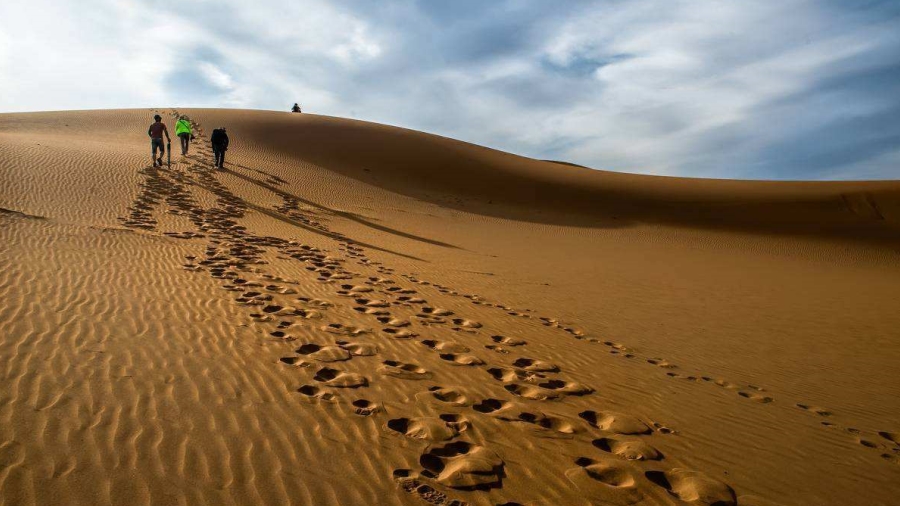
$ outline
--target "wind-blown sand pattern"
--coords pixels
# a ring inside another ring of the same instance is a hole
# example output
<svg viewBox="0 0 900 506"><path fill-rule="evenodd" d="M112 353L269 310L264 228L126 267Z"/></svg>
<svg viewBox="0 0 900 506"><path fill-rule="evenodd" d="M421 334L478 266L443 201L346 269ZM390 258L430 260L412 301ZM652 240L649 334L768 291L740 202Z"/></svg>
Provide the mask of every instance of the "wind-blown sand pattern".
<svg viewBox="0 0 900 506"><path fill-rule="evenodd" d="M0 505L55 504L508 504L891 505L900 495L900 182L816 183L719 181L633 176L533 160L418 132L330 117L264 112L160 109L167 121L187 113L199 135L188 156L174 155L172 167L150 168L145 132L153 110L0 114ZM226 125L233 140L224 172L213 170L207 132Z"/></svg>

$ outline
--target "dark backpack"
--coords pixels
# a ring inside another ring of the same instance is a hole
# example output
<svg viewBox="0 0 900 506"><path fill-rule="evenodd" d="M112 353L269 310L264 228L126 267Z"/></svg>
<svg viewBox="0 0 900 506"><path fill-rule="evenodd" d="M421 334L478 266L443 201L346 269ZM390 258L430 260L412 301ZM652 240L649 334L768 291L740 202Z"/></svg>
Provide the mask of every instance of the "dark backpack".
<svg viewBox="0 0 900 506"><path fill-rule="evenodd" d="M221 129L214 129L211 135L210 140L212 145L216 146L227 147L228 143L228 139L227 135L225 131Z"/></svg>

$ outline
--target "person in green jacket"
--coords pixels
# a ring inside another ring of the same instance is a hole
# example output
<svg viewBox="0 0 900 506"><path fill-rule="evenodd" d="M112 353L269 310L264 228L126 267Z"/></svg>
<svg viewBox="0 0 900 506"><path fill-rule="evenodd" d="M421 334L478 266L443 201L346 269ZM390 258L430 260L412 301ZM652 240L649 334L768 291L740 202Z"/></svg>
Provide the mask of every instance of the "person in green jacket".
<svg viewBox="0 0 900 506"><path fill-rule="evenodd" d="M182 155L186 155L188 151L189 145L192 135L192 129L190 123L185 116L181 116L176 124L176 135L180 138L181 142Z"/></svg>

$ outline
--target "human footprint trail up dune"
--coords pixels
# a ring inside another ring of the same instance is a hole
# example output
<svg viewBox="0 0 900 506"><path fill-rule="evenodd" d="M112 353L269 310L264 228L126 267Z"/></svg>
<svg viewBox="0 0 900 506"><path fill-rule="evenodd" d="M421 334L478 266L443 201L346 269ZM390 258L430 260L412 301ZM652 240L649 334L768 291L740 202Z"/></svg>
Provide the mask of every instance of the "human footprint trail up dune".
<svg viewBox="0 0 900 506"><path fill-rule="evenodd" d="M6 337L0 436L0 504L47 503L49 498L106 504L176 501L225 503L398 504L889 504L897 489L900 455L895 419L897 387L886 366L900 349L899 342L878 338L879 354L852 357L870 364L865 397L827 388L829 380L732 353L745 341L756 348L771 347L778 331L803 344L829 335L821 354L842 353L841 335L857 328L848 309L836 335L812 319L781 327L775 311L752 297L775 286L739 273L761 263L782 274L770 298L788 306L809 287L829 282L850 294L861 280L868 290L866 326L878 336L897 323L885 304L896 289L898 186L893 183L799 184L687 181L585 172L406 131L331 118L246 112L160 110L167 119L186 114L199 135L191 154L166 167L144 167L138 144L88 146L79 141L96 121L140 124L148 111L0 116L0 165L4 178L2 230L11 253L3 257ZM226 123L234 143L224 171L214 170L205 130ZM659 250L692 275L688 281L644 278ZM716 290L703 266L728 282L757 291L707 298L701 290ZM706 306L687 322L673 309L700 298ZM71 166L60 186L43 167L53 160ZM833 281L812 276L826 258ZM740 307L753 304L773 319L767 322ZM779 354L802 364L797 349L782 347ZM726 337L711 347L705 326ZM547 198L522 205L538 186ZM834 314L841 309L822 297L814 301ZM683 328L697 335L673 347ZM845 475L830 472L834 464L853 469ZM879 212L860 212L861 201ZM716 264L726 253L732 266ZM459 182L480 177L480 186ZM98 487L84 489L84 476Z"/></svg>

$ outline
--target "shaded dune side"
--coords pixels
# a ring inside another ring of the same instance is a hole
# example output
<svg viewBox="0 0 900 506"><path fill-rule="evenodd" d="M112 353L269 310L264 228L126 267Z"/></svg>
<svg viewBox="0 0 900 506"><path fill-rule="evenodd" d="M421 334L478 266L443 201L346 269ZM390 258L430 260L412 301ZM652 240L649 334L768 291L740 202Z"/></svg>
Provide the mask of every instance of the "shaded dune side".
<svg viewBox="0 0 900 506"><path fill-rule="evenodd" d="M900 221L900 183L892 181L852 182L782 182L694 179L635 175L595 170L569 164L536 160L421 132L360 121L313 115L296 115L256 111L203 111L202 116L228 125L235 139L287 157L295 158L398 193L445 206L479 214L538 222L587 226L625 226L638 222L759 232L848 237L878 241L896 239Z"/></svg>

